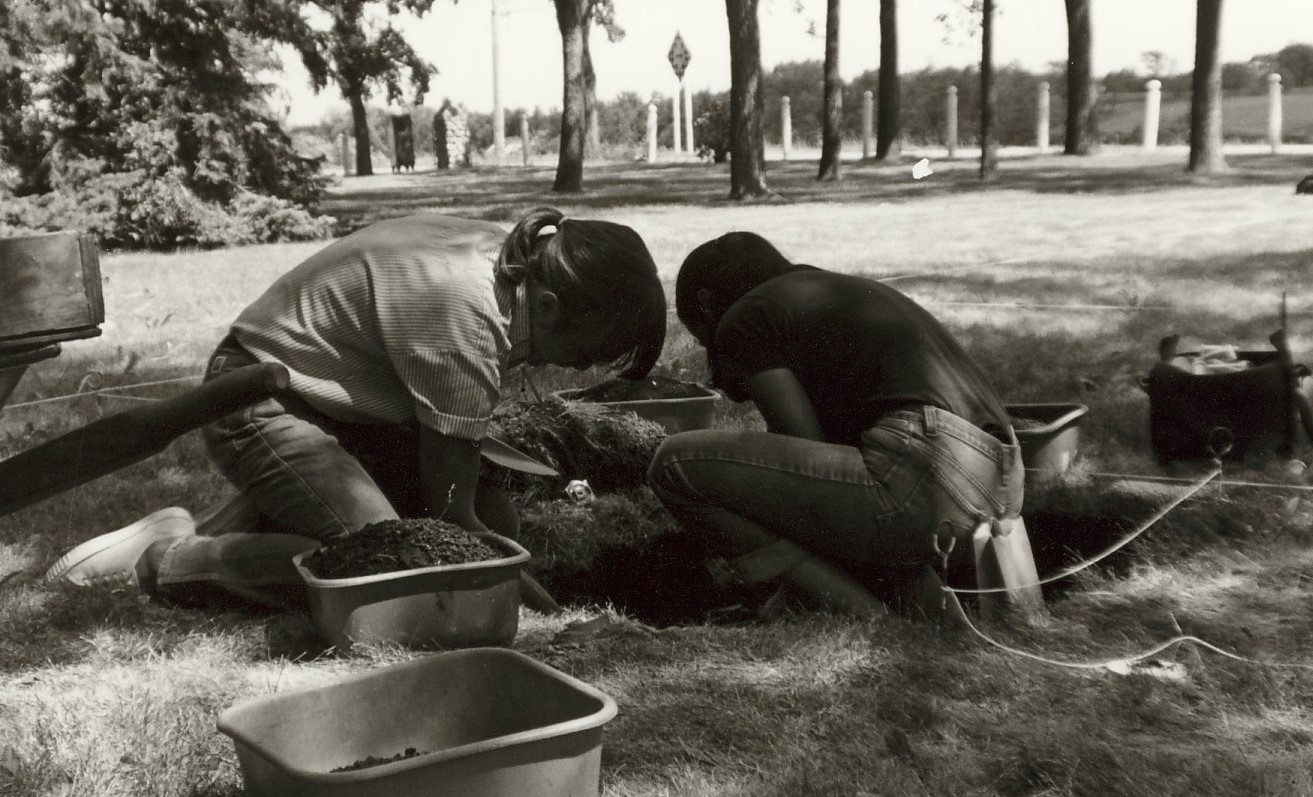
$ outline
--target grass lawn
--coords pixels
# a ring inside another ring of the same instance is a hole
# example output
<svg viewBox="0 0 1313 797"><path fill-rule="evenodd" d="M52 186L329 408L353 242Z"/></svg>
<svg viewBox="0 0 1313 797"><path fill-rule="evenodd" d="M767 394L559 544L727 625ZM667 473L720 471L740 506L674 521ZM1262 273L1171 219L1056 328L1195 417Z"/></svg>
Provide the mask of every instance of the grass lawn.
<svg viewBox="0 0 1313 797"><path fill-rule="evenodd" d="M653 631L633 624L583 643L559 634L568 624L617 609L582 601L557 618L524 611L515 648L595 685L616 698L621 713L605 730L601 790L609 797L672 795L1313 795L1313 614L1313 495L1306 480L1279 464L1226 471L1223 479L1248 483L1205 487L1122 552L1047 591L1051 617L1033 627L985 626L1003 644L1057 662L1113 661L1179 634L1192 634L1246 658L1300 666L1263 666L1186 644L1164 650L1150 666L1069 668L1004 651L971 635L893 616L869 623L804 613L765 623L728 625L692 619ZM1029 492L1032 532L1048 571L1108 541L1109 530L1138 525L1181 493L1205 469L1184 467L1156 486L1104 474L1164 475L1148 452L1147 401L1136 380L1152 365L1162 335L1264 348L1286 294L1295 359L1313 363L1313 198L1293 195L1293 185L1313 168L1310 153L1232 155L1232 173L1203 181L1185 176L1182 151L1164 148L1152 156L1111 150L1091 159L1019 158L1007 161L998 180L980 185L971 162L934 161L932 178L913 182L909 165L850 164L840 185L817 184L812 162L771 163L768 179L780 198L748 204L728 203L726 169L688 164L590 166L583 196L554 197L549 168L385 175L348 181L325 204L346 228L423 208L507 221L537 203L631 224L644 236L668 280L692 247L731 228L761 231L797 260L886 279L939 314L990 373L1006 402L1079 402L1090 406L1079 460L1067 477ZM213 729L217 712L241 699L314 684L420 654L398 650L325 651L303 615L197 611L163 607L135 595L45 586L38 577L68 546L169 504L200 511L231 492L208 464L196 434L153 458L0 520L0 795L235 795L242 786L231 742ZM203 252L107 255L101 258L108 320L102 338L66 345L62 357L33 366L0 418L0 457L135 403L106 394L30 404L95 387L191 378L240 307L321 244L285 244ZM686 379L703 376L701 356L673 318L660 370ZM532 380L543 393L599 378L543 368ZM759 422L751 407L722 403L718 422L745 427ZM176 382L131 390L135 397L169 396L187 385ZM665 601L679 601L679 582L654 587Z"/></svg>

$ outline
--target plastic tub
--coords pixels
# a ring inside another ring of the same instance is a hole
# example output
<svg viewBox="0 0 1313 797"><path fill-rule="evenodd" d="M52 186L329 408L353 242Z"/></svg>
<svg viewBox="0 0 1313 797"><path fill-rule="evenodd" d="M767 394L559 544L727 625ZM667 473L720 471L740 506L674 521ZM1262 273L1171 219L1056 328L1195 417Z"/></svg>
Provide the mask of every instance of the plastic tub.
<svg viewBox="0 0 1313 797"><path fill-rule="evenodd" d="M617 714L615 700L593 687L522 654L505 649L481 648L433 655L347 677L330 685L262 697L230 707L219 716L218 729L234 741L247 795L275 797L387 797L409 795L432 797L581 797L598 794L603 725ZM388 759L412 747L423 754L369 768L332 772L370 757Z"/></svg>
<svg viewBox="0 0 1313 797"><path fill-rule="evenodd" d="M713 425L716 402L721 398L717 392L698 385L704 395L680 398L601 402L588 402L622 411L631 411L646 419L660 423L669 434L690 430L708 428ZM586 388L555 391L552 396L570 402Z"/></svg>
<svg viewBox="0 0 1313 797"><path fill-rule="evenodd" d="M522 566L529 558L529 553L515 541L491 532L474 535L506 555L497 559L392 572L383 574L339 579L319 579L301 564L309 552L293 557L293 562L306 585L311 616L319 635L342 651L349 650L353 643L394 643L415 648L452 648L508 644L517 634L520 603L519 577Z"/></svg>
<svg viewBox="0 0 1313 797"><path fill-rule="evenodd" d="M1043 425L1026 429L1015 429L1024 466L1038 475L1050 475L1065 472L1069 467L1077 452L1079 440L1079 421L1089 412L1086 405L1065 403L1004 405L1009 417L1039 422Z"/></svg>

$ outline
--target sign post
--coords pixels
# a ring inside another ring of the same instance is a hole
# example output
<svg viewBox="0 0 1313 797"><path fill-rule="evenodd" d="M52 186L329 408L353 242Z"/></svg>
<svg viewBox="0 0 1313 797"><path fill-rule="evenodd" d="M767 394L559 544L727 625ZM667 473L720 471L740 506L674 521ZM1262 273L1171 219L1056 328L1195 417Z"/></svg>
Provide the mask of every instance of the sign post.
<svg viewBox="0 0 1313 797"><path fill-rule="evenodd" d="M677 154L681 151L681 122L680 117L681 93L687 98L687 92L684 82L685 71L692 55L677 30L668 53L668 59L678 80L678 87L672 104L673 114L673 135L674 149ZM687 118L683 121L688 128L688 151L692 152L692 137L691 102L685 101L684 107Z"/></svg>

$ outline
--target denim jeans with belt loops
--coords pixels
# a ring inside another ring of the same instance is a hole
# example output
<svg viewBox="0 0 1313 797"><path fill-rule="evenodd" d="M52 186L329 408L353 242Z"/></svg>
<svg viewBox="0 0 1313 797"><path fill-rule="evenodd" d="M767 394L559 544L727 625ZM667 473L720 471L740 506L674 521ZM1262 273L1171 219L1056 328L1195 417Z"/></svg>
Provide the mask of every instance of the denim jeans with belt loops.
<svg viewBox="0 0 1313 797"><path fill-rule="evenodd" d="M839 567L873 589L895 572L939 562L936 547L970 550L970 537L980 521L1019 515L1023 499L1024 471L1015 437L1008 431L1007 442L940 408L919 406L887 413L861 435L858 447L838 445L765 432L702 430L671 435L659 448L648 476L657 496L685 527L715 535L717 529L748 522ZM730 550L727 557L750 553Z"/></svg>
<svg viewBox="0 0 1313 797"><path fill-rule="evenodd" d="M281 608L304 604L304 586L291 562L292 557L374 522L425 513L418 473L417 430L403 426L342 423L320 413L289 390L224 417L202 428L203 439L217 468L241 493L234 502L198 524L198 535L180 538L167 549L156 577L156 593L178 603L223 605L237 598L245 602ZM206 380L257 361L230 337L220 344L207 366Z"/></svg>

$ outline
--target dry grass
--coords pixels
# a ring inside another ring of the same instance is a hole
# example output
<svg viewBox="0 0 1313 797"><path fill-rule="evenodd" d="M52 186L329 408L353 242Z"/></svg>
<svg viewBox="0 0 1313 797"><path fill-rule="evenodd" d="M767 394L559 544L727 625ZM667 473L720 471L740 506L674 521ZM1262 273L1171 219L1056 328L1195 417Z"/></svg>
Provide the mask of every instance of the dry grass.
<svg viewBox="0 0 1313 797"><path fill-rule="evenodd" d="M744 627L691 623L653 632L635 627L583 643L556 636L567 624L605 610L584 604L557 618L525 613L514 647L592 683L616 697L622 711L606 729L602 791L610 797L670 795L1296 795L1313 793L1313 676L1305 669L1257 666L1182 645L1160 655L1182 678L1063 668L1020 658L956 632L894 618L863 624L815 614ZM800 260L884 277L946 271L893 283L936 309L985 364L1008 401L1080 401L1090 405L1082 465L1069 480L1031 493L1031 507L1050 513L1044 552L1056 563L1108 528L1080 527L1076 519L1102 513L1134 525L1182 488L1118 484L1091 471L1158 472L1147 456L1145 399L1133 379L1148 369L1159 337L1175 329L1205 340L1259 344L1273 327L1280 293L1288 293L1297 356L1313 360L1311 201L1291 195L1294 180L1313 169L1309 157L1254 158L1222 181L1193 185L1166 154L1131 170L1132 155L1111 154L1088 162L1054 158L1011 164L1001 181L980 189L964 164L917 185L898 167L854 166L838 190L813 184L810 163L773 167L771 182L800 201L736 206L723 202L724 172L689 166L589 170L598 191L564 204L568 212L627 221L645 235L667 277L695 244L731 228L761 230ZM327 656L303 616L189 611L161 607L132 594L92 593L40 585L34 576L76 541L171 503L199 510L228 492L191 435L154 458L0 520L0 795L235 795L241 784L230 742L213 730L217 712L237 700L315 683L417 654L391 649ZM1062 660L1108 659L1189 632L1251 658L1304 664L1312 640L1313 500L1308 493L1232 487L1207 489L1122 553L1049 593L1052 617L1039 627L986 629L1007 644ZM110 385L192 375L237 309L315 246L297 245L170 255L108 256L103 262L109 323L102 339L75 344L25 377L13 404L75 391L92 370ZM458 207L500 219L550 197L543 170L467 176L406 175L352 183L332 211L357 220L417 207ZM0 418L0 441L7 453L121 407L123 399L87 398L6 410ZM661 369L684 379L701 375L701 357L674 324ZM1168 309L1059 311L969 307L954 302L1132 305ZM594 378L547 369L532 378L543 393ZM722 402L722 424L758 424L748 408ZM1227 475L1265 482L1291 481L1279 468ZM170 384L136 393L159 396L181 388ZM662 203L682 194L695 208Z"/></svg>

